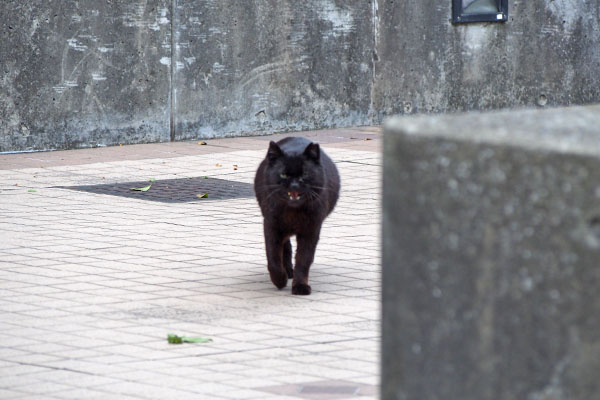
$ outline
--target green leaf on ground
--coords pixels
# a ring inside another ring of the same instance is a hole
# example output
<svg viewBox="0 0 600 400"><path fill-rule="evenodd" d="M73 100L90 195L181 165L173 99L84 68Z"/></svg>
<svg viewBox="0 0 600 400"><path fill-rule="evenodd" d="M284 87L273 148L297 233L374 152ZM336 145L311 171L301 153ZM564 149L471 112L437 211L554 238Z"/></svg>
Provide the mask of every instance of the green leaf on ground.
<svg viewBox="0 0 600 400"><path fill-rule="evenodd" d="M29 189L28 192L30 193L34 193L38 191L34 189L33 189Z"/></svg>
<svg viewBox="0 0 600 400"><path fill-rule="evenodd" d="M168 334L167 336L168 342L173 344L190 343L205 343L212 342L212 339L208 338L196 337L190 337L178 336L174 334Z"/></svg>
<svg viewBox="0 0 600 400"><path fill-rule="evenodd" d="M167 337L169 343L178 344L184 343L183 342L183 338L173 334L168 334Z"/></svg>
<svg viewBox="0 0 600 400"><path fill-rule="evenodd" d="M198 194L197 197L200 198L208 198L208 193L203 193L205 194Z"/></svg>
<svg viewBox="0 0 600 400"><path fill-rule="evenodd" d="M155 178L151 178L150 177L149 182L155 182Z"/></svg>
<svg viewBox="0 0 600 400"><path fill-rule="evenodd" d="M204 176L201 178L205 179L208 179L208 176Z"/></svg>
<svg viewBox="0 0 600 400"><path fill-rule="evenodd" d="M212 342L212 339L208 338L196 337L182 337L183 342L192 343L207 343Z"/></svg>
<svg viewBox="0 0 600 400"><path fill-rule="evenodd" d="M131 188L130 190L145 192L146 192L151 188L152 184L149 185L141 188Z"/></svg>

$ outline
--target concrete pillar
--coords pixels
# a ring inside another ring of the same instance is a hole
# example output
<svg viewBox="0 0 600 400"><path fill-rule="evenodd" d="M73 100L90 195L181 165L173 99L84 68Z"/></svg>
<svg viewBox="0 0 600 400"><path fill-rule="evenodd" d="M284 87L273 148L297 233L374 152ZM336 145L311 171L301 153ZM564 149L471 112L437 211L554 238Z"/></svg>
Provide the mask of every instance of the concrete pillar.
<svg viewBox="0 0 600 400"><path fill-rule="evenodd" d="M600 397L600 106L438 116L424 116L392 119L385 125L383 255L382 399L408 400L588 400Z"/></svg>

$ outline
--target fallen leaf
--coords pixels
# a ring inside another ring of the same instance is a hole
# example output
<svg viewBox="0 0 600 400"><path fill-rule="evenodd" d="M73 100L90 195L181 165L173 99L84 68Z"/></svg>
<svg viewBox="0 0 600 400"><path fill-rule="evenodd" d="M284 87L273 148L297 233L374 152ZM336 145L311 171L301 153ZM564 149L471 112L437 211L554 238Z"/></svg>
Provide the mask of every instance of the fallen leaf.
<svg viewBox="0 0 600 400"><path fill-rule="evenodd" d="M363 140L368 141L372 140L372 138L366 138Z"/></svg>
<svg viewBox="0 0 600 400"><path fill-rule="evenodd" d="M155 182L155 178L151 178L150 177L149 182Z"/></svg>
<svg viewBox="0 0 600 400"><path fill-rule="evenodd" d="M223 165L219 163L216 164L217 167L221 167Z"/></svg>
<svg viewBox="0 0 600 400"><path fill-rule="evenodd" d="M182 338L183 342L194 343L205 343L212 342L212 339L208 338L196 337L184 337Z"/></svg>
<svg viewBox="0 0 600 400"><path fill-rule="evenodd" d="M130 190L145 192L146 192L151 188L152 184L149 185L141 188L131 188Z"/></svg>
<svg viewBox="0 0 600 400"><path fill-rule="evenodd" d="M33 189L29 189L28 192L33 193L37 192L37 191Z"/></svg>
<svg viewBox="0 0 600 400"><path fill-rule="evenodd" d="M205 179L208 179L208 176L204 176L201 178Z"/></svg>
<svg viewBox="0 0 600 400"><path fill-rule="evenodd" d="M196 337L188 337L180 336L172 334L168 334L167 337L168 343L175 344L181 344L185 342L190 343L205 343L212 342L212 339L208 338Z"/></svg>
<svg viewBox="0 0 600 400"><path fill-rule="evenodd" d="M180 344L183 343L183 338L173 334L168 334L167 337L168 343L176 344Z"/></svg>
<svg viewBox="0 0 600 400"><path fill-rule="evenodd" d="M197 197L200 198L208 198L208 193L203 193L205 194L197 194Z"/></svg>
<svg viewBox="0 0 600 400"><path fill-rule="evenodd" d="M197 145L207 145L207 142L203 141L201 141L197 143L199 144Z"/></svg>

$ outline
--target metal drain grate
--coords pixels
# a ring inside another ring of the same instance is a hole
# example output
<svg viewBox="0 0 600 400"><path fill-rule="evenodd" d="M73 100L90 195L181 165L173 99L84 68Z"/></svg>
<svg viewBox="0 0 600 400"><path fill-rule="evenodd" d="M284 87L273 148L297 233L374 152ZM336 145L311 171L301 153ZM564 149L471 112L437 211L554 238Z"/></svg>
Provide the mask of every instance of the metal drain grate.
<svg viewBox="0 0 600 400"><path fill-rule="evenodd" d="M59 188L138 199L168 203L179 203L201 201L222 200L240 198L250 198L254 197L253 185L248 183L208 177L197 177L195 178L186 178L162 180L157 180L153 182L143 181L109 184L74 186L60 186ZM151 188L146 192L130 190L134 188L142 188L152 183ZM206 198L198 198L205 193L209 193Z"/></svg>

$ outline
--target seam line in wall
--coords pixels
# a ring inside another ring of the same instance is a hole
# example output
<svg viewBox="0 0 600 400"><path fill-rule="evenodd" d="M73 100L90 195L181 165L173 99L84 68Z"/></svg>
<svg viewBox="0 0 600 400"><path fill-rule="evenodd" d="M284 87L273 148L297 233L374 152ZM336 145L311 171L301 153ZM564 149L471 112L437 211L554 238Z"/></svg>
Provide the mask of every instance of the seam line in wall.
<svg viewBox="0 0 600 400"><path fill-rule="evenodd" d="M176 66L176 41L175 32L177 0L172 0L171 5L171 20L170 29L171 27L170 36L171 36L170 41L171 52L170 57L170 77L169 81L170 89L170 140L175 142L176 134L175 130L176 128L176 96L175 80Z"/></svg>

